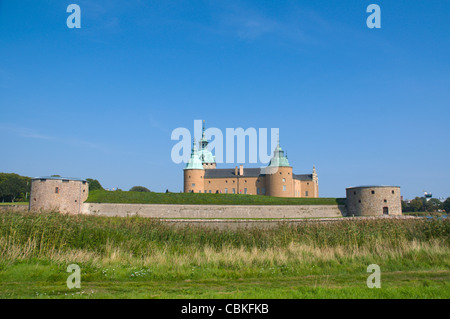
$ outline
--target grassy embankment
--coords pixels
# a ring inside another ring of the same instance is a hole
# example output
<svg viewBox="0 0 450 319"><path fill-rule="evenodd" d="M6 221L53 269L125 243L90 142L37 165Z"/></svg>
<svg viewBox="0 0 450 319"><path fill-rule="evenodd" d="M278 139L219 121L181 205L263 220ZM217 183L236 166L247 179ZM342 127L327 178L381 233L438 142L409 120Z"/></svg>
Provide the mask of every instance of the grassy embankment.
<svg viewBox="0 0 450 319"><path fill-rule="evenodd" d="M96 203L119 203L142 204L193 204L226 205L345 205L345 198L283 198L267 196L263 196L239 194L226 194L192 193L167 193L145 192L113 191L105 191L98 190L90 192L87 202Z"/></svg>
<svg viewBox="0 0 450 319"><path fill-rule="evenodd" d="M0 206L4 206L17 205L29 205L29 202L11 202L1 203L0 201Z"/></svg>
<svg viewBox="0 0 450 319"><path fill-rule="evenodd" d="M175 228L153 219L137 217L68 216L57 213L7 213L0 213L0 298L306 298L450 298L449 283L450 276L449 247L450 224L448 220L367 220L326 223L305 222L294 226L283 224L276 228L228 230L189 227ZM68 289L65 284L69 274L65 272L68 264L77 263L81 268L81 289ZM381 267L381 289L370 289L366 287L367 266L374 263Z"/></svg>

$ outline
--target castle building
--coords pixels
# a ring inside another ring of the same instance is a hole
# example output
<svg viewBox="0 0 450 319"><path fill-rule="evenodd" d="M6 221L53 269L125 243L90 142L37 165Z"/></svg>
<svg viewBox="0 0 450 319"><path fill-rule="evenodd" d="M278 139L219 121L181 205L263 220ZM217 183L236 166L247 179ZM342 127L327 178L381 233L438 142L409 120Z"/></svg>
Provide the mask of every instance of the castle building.
<svg viewBox="0 0 450 319"><path fill-rule="evenodd" d="M316 198L319 196L318 183L318 177L314 166L311 174L294 174L287 157L278 142L270 162L268 166L263 168L244 168L243 165L234 168L217 169L216 166L215 158L207 148L208 142L205 136L205 130L203 126L203 131L202 138L199 143L199 151L194 141L190 158L184 169L184 192L205 193L221 193L244 194L261 195L281 197L305 197Z"/></svg>

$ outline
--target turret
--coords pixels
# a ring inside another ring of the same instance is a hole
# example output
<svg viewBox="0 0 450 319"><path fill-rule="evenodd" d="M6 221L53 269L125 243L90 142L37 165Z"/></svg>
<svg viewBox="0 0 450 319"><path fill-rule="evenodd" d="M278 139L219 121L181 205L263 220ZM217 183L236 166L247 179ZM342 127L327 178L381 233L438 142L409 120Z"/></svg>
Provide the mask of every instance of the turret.
<svg viewBox="0 0 450 319"><path fill-rule="evenodd" d="M195 144L195 140L194 140L190 158L184 169L184 192L193 192L197 193L204 192L204 169L201 161Z"/></svg>
<svg viewBox="0 0 450 319"><path fill-rule="evenodd" d="M292 172L292 168L289 164L287 156L284 155L284 152L280 146L278 140L277 146L274 151L274 154L267 168L265 169L266 173L266 181L267 195L271 196L282 197L294 197L294 189Z"/></svg>

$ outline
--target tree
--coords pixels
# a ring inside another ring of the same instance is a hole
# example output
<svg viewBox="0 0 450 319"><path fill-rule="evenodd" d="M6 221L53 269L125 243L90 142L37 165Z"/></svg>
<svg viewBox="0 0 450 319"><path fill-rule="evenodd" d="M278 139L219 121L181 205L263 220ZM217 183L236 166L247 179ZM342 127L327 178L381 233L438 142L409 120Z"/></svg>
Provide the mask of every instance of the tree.
<svg viewBox="0 0 450 319"><path fill-rule="evenodd" d="M424 207L427 212L436 212L441 209L442 209L442 202L435 198L431 198L431 199L425 202Z"/></svg>
<svg viewBox="0 0 450 319"><path fill-rule="evenodd" d="M26 193L30 192L31 185L30 181L32 180L28 177L22 176L12 173L0 173L0 201L5 202L14 202L19 199L24 200L27 198Z"/></svg>
<svg viewBox="0 0 450 319"><path fill-rule="evenodd" d="M443 202L442 207L445 211L446 213L450 213L450 197L449 197Z"/></svg>
<svg viewBox="0 0 450 319"><path fill-rule="evenodd" d="M402 200L401 202L402 212L408 212L410 211L410 207L409 206L406 202Z"/></svg>
<svg viewBox="0 0 450 319"><path fill-rule="evenodd" d="M151 191L147 188L142 186L136 186L132 187L129 191L134 192L149 192Z"/></svg>
<svg viewBox="0 0 450 319"><path fill-rule="evenodd" d="M413 212L416 212L423 211L423 205L424 207L423 200L421 198L417 197L411 201L409 206Z"/></svg>
<svg viewBox="0 0 450 319"><path fill-rule="evenodd" d="M89 183L89 191L100 190L104 190L104 189L101 185L99 181L95 179L91 179L89 178L85 180Z"/></svg>

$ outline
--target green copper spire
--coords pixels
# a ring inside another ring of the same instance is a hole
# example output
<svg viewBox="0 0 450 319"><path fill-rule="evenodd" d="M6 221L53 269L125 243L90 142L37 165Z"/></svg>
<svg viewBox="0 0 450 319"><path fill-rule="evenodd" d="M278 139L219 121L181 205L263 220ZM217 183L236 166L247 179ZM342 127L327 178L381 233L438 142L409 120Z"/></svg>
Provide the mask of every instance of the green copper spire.
<svg viewBox="0 0 450 319"><path fill-rule="evenodd" d="M205 136L205 121L203 121L202 139L201 140L199 144L200 144L199 157L202 163L208 163L210 164L215 163L215 156L213 156L211 152L207 148L209 142L207 140Z"/></svg>
<svg viewBox="0 0 450 319"><path fill-rule="evenodd" d="M190 169L199 169L203 170L203 166L198 154L196 146L195 139L193 141L193 145L191 153L191 156L185 168L184 167L185 170Z"/></svg>
<svg viewBox="0 0 450 319"><path fill-rule="evenodd" d="M279 142L279 138L278 140L277 147L275 148L273 157L272 158L269 164L269 167L276 167L285 166L289 167L290 166L287 156L284 155L284 152L280 146Z"/></svg>

